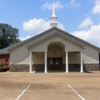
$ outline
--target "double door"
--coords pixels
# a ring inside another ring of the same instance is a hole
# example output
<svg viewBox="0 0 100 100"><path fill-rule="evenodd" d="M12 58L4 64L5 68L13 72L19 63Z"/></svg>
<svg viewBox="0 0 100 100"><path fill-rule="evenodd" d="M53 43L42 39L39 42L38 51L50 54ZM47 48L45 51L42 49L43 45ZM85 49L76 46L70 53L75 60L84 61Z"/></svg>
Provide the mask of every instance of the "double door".
<svg viewBox="0 0 100 100"><path fill-rule="evenodd" d="M62 70L62 58L48 58L48 69L52 71L54 70L54 71L58 70Z"/></svg>

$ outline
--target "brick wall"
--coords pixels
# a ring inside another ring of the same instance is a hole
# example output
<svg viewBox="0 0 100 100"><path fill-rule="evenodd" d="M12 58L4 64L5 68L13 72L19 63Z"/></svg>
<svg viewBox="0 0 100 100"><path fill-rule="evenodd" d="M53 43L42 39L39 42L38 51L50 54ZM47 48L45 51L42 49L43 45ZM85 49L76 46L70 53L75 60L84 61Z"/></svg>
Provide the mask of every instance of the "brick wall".
<svg viewBox="0 0 100 100"><path fill-rule="evenodd" d="M9 67L10 65L10 55L8 54L4 55L0 55L0 62L2 62L4 64L3 67ZM8 58L8 66L6 65L6 61Z"/></svg>

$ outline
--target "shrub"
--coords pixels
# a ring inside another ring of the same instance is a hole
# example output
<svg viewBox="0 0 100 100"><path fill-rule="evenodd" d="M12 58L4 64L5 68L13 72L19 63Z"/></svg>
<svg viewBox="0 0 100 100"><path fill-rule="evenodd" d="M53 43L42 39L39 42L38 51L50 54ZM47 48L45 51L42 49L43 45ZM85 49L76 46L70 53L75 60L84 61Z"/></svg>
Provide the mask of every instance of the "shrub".
<svg viewBox="0 0 100 100"><path fill-rule="evenodd" d="M4 66L3 65L2 61L1 63L0 61L0 67Z"/></svg>

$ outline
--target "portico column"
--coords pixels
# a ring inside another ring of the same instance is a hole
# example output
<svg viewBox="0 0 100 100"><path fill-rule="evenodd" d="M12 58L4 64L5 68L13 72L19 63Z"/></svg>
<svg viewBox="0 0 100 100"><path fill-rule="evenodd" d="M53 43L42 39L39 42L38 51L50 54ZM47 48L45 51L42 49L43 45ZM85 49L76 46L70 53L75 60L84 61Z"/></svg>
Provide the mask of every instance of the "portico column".
<svg viewBox="0 0 100 100"><path fill-rule="evenodd" d="M68 51L66 51L66 73L68 73L69 72L68 67Z"/></svg>
<svg viewBox="0 0 100 100"><path fill-rule="evenodd" d="M84 53L80 52L80 66L81 64L80 68L81 66L80 70L81 68L80 72L84 72L83 69L83 54Z"/></svg>
<svg viewBox="0 0 100 100"><path fill-rule="evenodd" d="M30 52L30 73L32 73L32 52Z"/></svg>
<svg viewBox="0 0 100 100"><path fill-rule="evenodd" d="M47 73L47 52L45 52L45 71L43 72Z"/></svg>

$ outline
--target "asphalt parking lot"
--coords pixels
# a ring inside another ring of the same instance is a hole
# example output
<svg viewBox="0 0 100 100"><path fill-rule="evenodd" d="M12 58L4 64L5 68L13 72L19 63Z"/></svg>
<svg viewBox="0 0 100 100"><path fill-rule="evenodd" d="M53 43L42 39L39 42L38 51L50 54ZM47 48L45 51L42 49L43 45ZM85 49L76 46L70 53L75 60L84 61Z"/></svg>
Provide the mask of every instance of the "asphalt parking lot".
<svg viewBox="0 0 100 100"><path fill-rule="evenodd" d="M79 73L75 72L67 73L62 72L58 73L46 73L48 74L42 73L33 73L31 74L27 72L7 72L1 72L0 75L0 100L100 100L100 72L98 71L94 72L88 73Z"/></svg>

